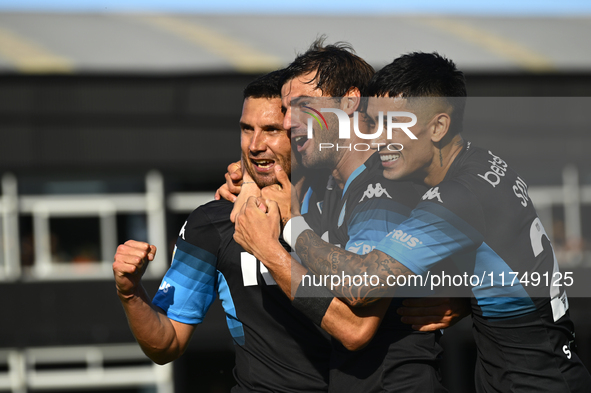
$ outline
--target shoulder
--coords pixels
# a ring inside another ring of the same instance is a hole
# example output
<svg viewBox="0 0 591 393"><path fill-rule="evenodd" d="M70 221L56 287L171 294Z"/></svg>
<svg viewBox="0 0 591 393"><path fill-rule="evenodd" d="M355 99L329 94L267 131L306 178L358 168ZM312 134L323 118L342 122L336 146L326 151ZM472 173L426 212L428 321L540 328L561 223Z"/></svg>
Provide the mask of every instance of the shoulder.
<svg viewBox="0 0 591 393"><path fill-rule="evenodd" d="M188 243L205 249L212 253L217 253L217 245L219 245L223 238L233 235L234 226L230 220L230 215L233 205L230 201L212 201L195 209L188 217L179 233L179 238Z"/></svg>
<svg viewBox="0 0 591 393"><path fill-rule="evenodd" d="M225 221L229 221L231 211L233 207L233 203L225 200L219 200L221 201L214 200L198 207L190 214L187 220L188 223L194 224L204 220L212 223L216 223Z"/></svg>
<svg viewBox="0 0 591 393"><path fill-rule="evenodd" d="M354 200L358 203L368 203L373 204L387 202L391 202L403 205L412 208L418 203L425 190L423 187L416 187L413 183L405 181L393 181L382 177L381 172L367 178L363 182L359 182L351 193Z"/></svg>
<svg viewBox="0 0 591 393"><path fill-rule="evenodd" d="M521 206L528 206L529 198L527 194L527 184L508 164L501 156L490 150L475 148L462 158L457 169L452 174L444 179L459 183L476 195L481 202L485 205L498 207L502 205L504 208L511 207L516 202Z"/></svg>
<svg viewBox="0 0 591 393"><path fill-rule="evenodd" d="M486 229L485 216L485 207L480 198L466 186L460 182L451 180L445 181L434 187L426 191L417 207L412 215L426 222L433 223L443 220L457 227L465 227L464 223L468 223L472 227L476 229L481 233L485 233Z"/></svg>
<svg viewBox="0 0 591 393"><path fill-rule="evenodd" d="M457 164L450 174L445 180L453 180L468 183L475 187L487 185L496 188L506 178L516 177L516 174L509 167L506 161L500 156L490 150L472 146L468 142L466 150L459 155Z"/></svg>

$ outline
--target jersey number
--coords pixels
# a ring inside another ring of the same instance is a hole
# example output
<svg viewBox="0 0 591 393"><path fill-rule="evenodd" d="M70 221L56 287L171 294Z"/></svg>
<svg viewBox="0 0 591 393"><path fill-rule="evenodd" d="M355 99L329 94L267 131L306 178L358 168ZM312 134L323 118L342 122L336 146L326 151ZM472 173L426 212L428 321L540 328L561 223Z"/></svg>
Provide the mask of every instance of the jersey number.
<svg viewBox="0 0 591 393"><path fill-rule="evenodd" d="M254 286L258 285L257 274L257 265L258 265L262 276L264 280L266 285L276 285L276 283L266 267L251 254L245 252L241 252L241 267L243 278L243 282L244 286Z"/></svg>
<svg viewBox="0 0 591 393"><path fill-rule="evenodd" d="M563 316L568 308L568 302L565 291L560 295L560 287L556 285L554 280L551 281L550 291L551 305L553 312L553 317L555 322ZM543 235L550 240L539 218L536 217L530 228L530 237L533 253L536 258L544 250L542 241ZM552 278L556 273L560 274L556 257L553 250L550 245L550 250L552 253L554 261Z"/></svg>

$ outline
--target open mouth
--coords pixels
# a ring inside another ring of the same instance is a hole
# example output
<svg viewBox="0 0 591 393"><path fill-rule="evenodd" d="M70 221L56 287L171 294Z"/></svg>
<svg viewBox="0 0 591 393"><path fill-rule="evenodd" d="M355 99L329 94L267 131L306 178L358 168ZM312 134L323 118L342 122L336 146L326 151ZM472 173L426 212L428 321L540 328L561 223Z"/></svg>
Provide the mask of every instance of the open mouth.
<svg viewBox="0 0 591 393"><path fill-rule="evenodd" d="M389 154L380 154L380 158L383 165L387 165L394 162L400 158L400 154L398 153L391 153Z"/></svg>
<svg viewBox="0 0 591 393"><path fill-rule="evenodd" d="M297 148L298 153L299 152L305 149L305 146L309 139L308 140L307 135L300 135L293 138L293 140Z"/></svg>
<svg viewBox="0 0 591 393"><path fill-rule="evenodd" d="M256 170L260 172L266 172L270 171L273 166L275 162L274 160L263 159L259 159L255 160L256 159L250 159L253 164Z"/></svg>

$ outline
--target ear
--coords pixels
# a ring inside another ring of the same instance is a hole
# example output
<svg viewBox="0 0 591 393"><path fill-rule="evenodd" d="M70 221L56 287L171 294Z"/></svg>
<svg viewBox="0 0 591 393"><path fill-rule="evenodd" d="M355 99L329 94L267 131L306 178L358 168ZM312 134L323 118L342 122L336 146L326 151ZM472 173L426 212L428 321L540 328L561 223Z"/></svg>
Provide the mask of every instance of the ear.
<svg viewBox="0 0 591 393"><path fill-rule="evenodd" d="M347 115L352 116L354 112L359 108L361 95L359 88L355 87L350 87L345 94L341 101L340 109L344 111Z"/></svg>
<svg viewBox="0 0 591 393"><path fill-rule="evenodd" d="M440 113L435 115L431 123L432 131L431 136L431 140L437 143L441 141L447 134L450 126L451 120L450 116L446 113Z"/></svg>

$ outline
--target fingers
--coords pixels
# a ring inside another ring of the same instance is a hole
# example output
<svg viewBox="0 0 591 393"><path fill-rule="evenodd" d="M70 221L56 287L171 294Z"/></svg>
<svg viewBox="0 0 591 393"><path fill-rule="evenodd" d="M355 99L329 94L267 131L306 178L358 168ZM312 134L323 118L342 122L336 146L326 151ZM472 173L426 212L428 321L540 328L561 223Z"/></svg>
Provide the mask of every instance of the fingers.
<svg viewBox="0 0 591 393"><path fill-rule="evenodd" d="M155 253L156 247L145 242L138 241L132 240L128 240L122 245L119 246L130 252L134 252L134 255L139 255L140 253L144 256L141 257L146 257L150 254ZM151 255L152 258L155 255Z"/></svg>
<svg viewBox="0 0 591 393"><path fill-rule="evenodd" d="M236 182L242 180L243 176L242 172L242 168L241 161L239 161L230 164L227 169L231 179Z"/></svg>
<svg viewBox="0 0 591 393"><path fill-rule="evenodd" d="M243 206L240 212L240 215L247 216L252 213L256 211L260 211L264 213L268 213L271 205L273 206L273 212L278 215L278 204L274 201L268 200L263 200L261 197L251 196ZM235 219L238 220L238 215Z"/></svg>
<svg viewBox="0 0 591 393"><path fill-rule="evenodd" d="M156 245L151 245L145 242L138 241L132 240L127 240L124 244L119 246L129 251L143 254L143 257L147 257L151 258L151 261L154 257L157 250Z"/></svg>
<svg viewBox="0 0 591 393"><path fill-rule="evenodd" d="M452 311L450 307L445 305L437 305L439 306L425 307L402 307L397 309L397 313L402 316L407 316L411 317L418 316L438 316L443 317L452 315Z"/></svg>
<svg viewBox="0 0 591 393"><path fill-rule="evenodd" d="M433 331L439 329L444 329L452 325L453 318L450 316L442 317L436 316L406 316L401 318L402 322L408 325L412 325L412 330L425 331Z"/></svg>
<svg viewBox="0 0 591 393"><path fill-rule="evenodd" d="M290 180L288 175L287 174L280 165L276 165L274 168L276 176L277 179L283 189L289 189L291 186Z"/></svg>
<svg viewBox="0 0 591 393"><path fill-rule="evenodd" d="M117 276L121 277L127 275L135 275L138 270L138 266L134 264L124 262L116 259L113 265L113 269L115 276Z"/></svg>
<svg viewBox="0 0 591 393"><path fill-rule="evenodd" d="M449 298L423 298L417 299L413 298L403 300L403 307L397 308L397 313L402 316L401 321L406 324L412 325L412 330L423 331L434 331L440 329L444 329L452 325L457 318L454 318L454 311L451 306Z"/></svg>
<svg viewBox="0 0 591 393"><path fill-rule="evenodd" d="M267 209L268 214L271 216L280 216L280 211L278 203L276 201L267 199L265 202Z"/></svg>
<svg viewBox="0 0 591 393"><path fill-rule="evenodd" d="M267 213L268 209L267 210L267 205L265 204L261 198L257 198L256 203L255 201L256 206L264 213Z"/></svg>
<svg viewBox="0 0 591 393"><path fill-rule="evenodd" d="M118 246L117 251L114 258L115 262L118 262L132 265L142 267L149 261L154 260L157 250L156 246L147 243L130 240L123 244Z"/></svg>
<svg viewBox="0 0 591 393"><path fill-rule="evenodd" d="M222 198L229 201L234 203L235 202L237 198L229 189L228 185L224 183L216 192L216 200L220 200ZM218 197L219 194L219 199Z"/></svg>
<svg viewBox="0 0 591 393"><path fill-rule="evenodd" d="M246 213L248 209L253 209L255 208L259 210L262 208L258 207L262 204L262 199L258 197L254 196L250 196L247 201L244 205L242 211L242 212Z"/></svg>
<svg viewBox="0 0 591 393"><path fill-rule="evenodd" d="M115 278L116 286L119 294L125 297L132 296L139 286L142 275L150 261L154 260L157 250L156 246L143 242L133 240L130 240L118 246L112 267Z"/></svg>
<svg viewBox="0 0 591 393"><path fill-rule="evenodd" d="M150 251L148 255L148 259L151 261L154 260L157 251L157 247L154 245L150 245Z"/></svg>
<svg viewBox="0 0 591 393"><path fill-rule="evenodd" d="M412 324L412 329L416 331L426 332L430 332L440 330L449 327L449 324L439 323L431 323L427 324Z"/></svg>
<svg viewBox="0 0 591 393"><path fill-rule="evenodd" d="M234 172L228 172L225 174L226 184L228 191L232 194L237 195L241 192L242 176L242 170L234 168ZM238 165L238 163L234 163L229 166L229 170L232 165ZM223 193L222 196L223 198Z"/></svg>

